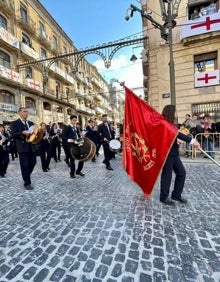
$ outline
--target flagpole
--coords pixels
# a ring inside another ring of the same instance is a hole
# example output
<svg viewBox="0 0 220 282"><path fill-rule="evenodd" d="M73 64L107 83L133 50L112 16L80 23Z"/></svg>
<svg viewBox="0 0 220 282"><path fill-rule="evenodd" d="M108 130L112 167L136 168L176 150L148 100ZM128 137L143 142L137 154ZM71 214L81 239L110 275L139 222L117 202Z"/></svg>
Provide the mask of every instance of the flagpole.
<svg viewBox="0 0 220 282"><path fill-rule="evenodd" d="M219 163L209 155L201 148L197 148L204 154L213 162L219 167L220 167L220 163Z"/></svg>

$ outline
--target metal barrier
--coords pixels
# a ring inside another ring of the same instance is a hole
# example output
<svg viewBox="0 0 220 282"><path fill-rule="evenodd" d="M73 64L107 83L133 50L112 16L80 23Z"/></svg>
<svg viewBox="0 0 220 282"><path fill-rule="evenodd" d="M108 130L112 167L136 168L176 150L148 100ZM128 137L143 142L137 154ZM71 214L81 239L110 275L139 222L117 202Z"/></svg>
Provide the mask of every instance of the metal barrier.
<svg viewBox="0 0 220 282"><path fill-rule="evenodd" d="M212 157L216 159L220 159L220 133L199 133L194 137L192 135L188 135L196 139L201 145L201 148L206 152ZM193 159L198 158L198 152L200 157L201 153L198 149L197 151L193 146L187 144L186 142L182 141L179 145L180 154L182 152L184 152L187 157L187 155L189 156Z"/></svg>
<svg viewBox="0 0 220 282"><path fill-rule="evenodd" d="M220 159L220 134L219 132L217 133L197 133L195 137L197 141L201 144L201 148L206 152L213 158L218 159ZM192 149L192 158L196 158L198 150L194 149Z"/></svg>

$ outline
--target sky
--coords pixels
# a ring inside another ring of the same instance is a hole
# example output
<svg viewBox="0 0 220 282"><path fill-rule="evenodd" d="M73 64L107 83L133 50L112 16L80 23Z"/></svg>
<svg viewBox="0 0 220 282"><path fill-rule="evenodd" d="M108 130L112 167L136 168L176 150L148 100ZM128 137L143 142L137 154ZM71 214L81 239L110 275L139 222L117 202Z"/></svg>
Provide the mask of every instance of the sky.
<svg viewBox="0 0 220 282"><path fill-rule="evenodd" d="M137 11L127 22L125 19L126 12L130 5L132 4L140 8L141 6L138 0L65 0L61 1L45 0L40 0L41 3L48 11L61 27L71 39L77 49L95 46L100 44L117 41L117 40L127 38L131 39L135 36L142 37L142 23L141 16ZM136 94L141 95L143 91L143 78L141 56L142 47L139 43L135 45L124 47L118 50L113 57L110 68L106 69L103 60L97 55L88 55L84 57L88 62L95 65L100 73L108 83L114 78L121 82L124 81L126 86L136 90ZM129 61L133 53L139 59L134 63Z"/></svg>

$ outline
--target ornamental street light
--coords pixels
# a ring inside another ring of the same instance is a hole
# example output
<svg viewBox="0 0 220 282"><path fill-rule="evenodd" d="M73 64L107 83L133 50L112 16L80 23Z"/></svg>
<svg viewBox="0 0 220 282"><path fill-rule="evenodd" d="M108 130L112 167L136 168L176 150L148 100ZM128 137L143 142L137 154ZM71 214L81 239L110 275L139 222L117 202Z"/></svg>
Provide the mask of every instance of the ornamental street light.
<svg viewBox="0 0 220 282"><path fill-rule="evenodd" d="M159 0L161 8L162 18L165 22L164 25L162 25L153 19L151 15L149 13L142 10L131 4L127 11L125 18L127 20L128 20L132 17L134 12L139 12L143 18L145 18L150 21L152 25L156 28L160 29L161 33L161 38L163 38L169 45L169 51L170 59L169 64L170 82L170 86L171 104L172 104L176 105L176 101L175 80L175 70L174 66L173 49L173 43L172 30L175 26L177 21L173 20L177 17L178 13L179 3L180 5L181 0ZM130 10L130 14L129 16L129 12Z"/></svg>

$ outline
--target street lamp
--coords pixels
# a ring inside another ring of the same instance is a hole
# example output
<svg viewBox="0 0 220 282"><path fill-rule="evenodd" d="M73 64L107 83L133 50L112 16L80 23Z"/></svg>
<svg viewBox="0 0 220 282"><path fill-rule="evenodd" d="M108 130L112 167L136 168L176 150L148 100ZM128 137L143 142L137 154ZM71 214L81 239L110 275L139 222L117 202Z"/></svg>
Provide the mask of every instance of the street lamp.
<svg viewBox="0 0 220 282"><path fill-rule="evenodd" d="M173 41L172 30L175 26L177 21L173 20L177 17L178 13L178 10L181 0L159 0L161 8L162 18L165 22L164 24L164 28L168 30L168 34L169 54L170 58L169 65L170 82L170 86L171 104L176 105L176 99L175 78L175 69L173 53ZM167 9L166 11L166 7L165 3L167 3Z"/></svg>
<svg viewBox="0 0 220 282"><path fill-rule="evenodd" d="M179 3L180 5L181 0L159 0L161 8L162 16L163 20L165 21L164 25L162 25L153 19L151 15L147 12L145 12L142 10L131 4L126 13L125 19L128 20L132 17L134 12L139 12L143 18L145 18L150 21L152 25L156 28L160 29L161 33L161 37L168 42L169 46L169 50L170 60L169 64L170 80L170 86L171 104L177 105L176 104L175 82L175 72L174 65L173 50L173 46L172 29L175 27L176 23L174 19L177 17L178 13ZM166 11L166 4L168 5Z"/></svg>

